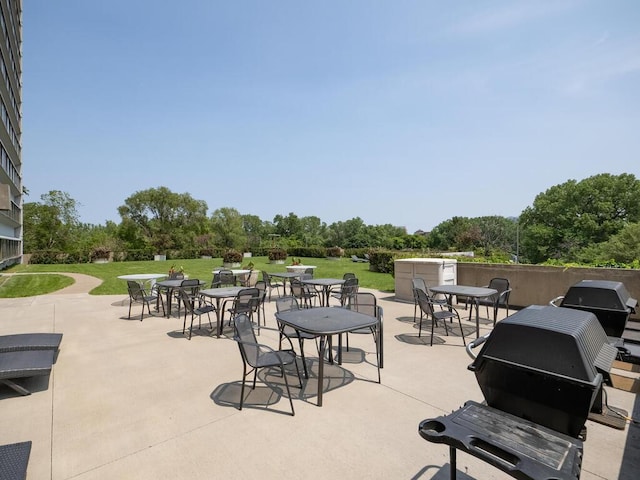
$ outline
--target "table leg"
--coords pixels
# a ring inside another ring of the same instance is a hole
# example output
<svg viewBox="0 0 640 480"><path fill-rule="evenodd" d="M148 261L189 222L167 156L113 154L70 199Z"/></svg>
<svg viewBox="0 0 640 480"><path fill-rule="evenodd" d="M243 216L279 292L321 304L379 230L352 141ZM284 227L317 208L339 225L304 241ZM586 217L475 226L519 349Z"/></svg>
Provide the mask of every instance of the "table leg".
<svg viewBox="0 0 640 480"><path fill-rule="evenodd" d="M167 312L167 318L170 318L171 316L171 299L173 291L173 289L167 287L166 292Z"/></svg>
<svg viewBox="0 0 640 480"><path fill-rule="evenodd" d="M217 326L216 325L217 332L217 339L218 337L219 339L222 334L223 330L222 320L221 303L222 299L220 298L216 298L216 310Z"/></svg>
<svg viewBox="0 0 640 480"><path fill-rule="evenodd" d="M474 298L474 300L476 311L476 338L479 338L480 334L479 333L479 303L478 298ZM473 309L473 305L472 303L472 307Z"/></svg>
<svg viewBox="0 0 640 480"><path fill-rule="evenodd" d="M318 399L317 406L322 407L323 384L324 362L324 358L326 346L326 337L321 335L320 340L319 358L318 377Z"/></svg>

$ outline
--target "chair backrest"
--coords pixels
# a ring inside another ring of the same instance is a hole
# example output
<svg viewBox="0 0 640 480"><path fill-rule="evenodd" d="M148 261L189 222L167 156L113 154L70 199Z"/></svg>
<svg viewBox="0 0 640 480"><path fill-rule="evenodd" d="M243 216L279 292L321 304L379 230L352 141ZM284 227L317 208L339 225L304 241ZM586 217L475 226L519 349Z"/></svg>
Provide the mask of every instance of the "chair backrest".
<svg viewBox="0 0 640 480"><path fill-rule="evenodd" d="M276 298L276 312L282 312L292 310L297 310L300 308L296 297L292 296L287 296L283 297Z"/></svg>
<svg viewBox="0 0 640 480"><path fill-rule="evenodd" d="M304 295L304 284L301 283L299 279L295 278L291 278L290 281L290 287L292 295L297 298L302 298Z"/></svg>
<svg viewBox="0 0 640 480"><path fill-rule="evenodd" d="M428 316L433 316L434 312L433 304L427 293L420 289L414 289L414 295L418 304L423 312Z"/></svg>
<svg viewBox="0 0 640 480"><path fill-rule="evenodd" d="M255 284L255 288L258 289L259 293L260 301L261 303L264 302L266 296L267 290L267 285L265 281L261 280L262 281L257 281Z"/></svg>
<svg viewBox="0 0 640 480"><path fill-rule="evenodd" d="M255 368L258 364L258 360L260 353L255 334L250 320L248 316L244 314L239 314L234 319L234 327L235 335L234 339L238 344L243 360L251 366Z"/></svg>
<svg viewBox="0 0 640 480"><path fill-rule="evenodd" d="M185 311L185 318L188 313L194 315L194 301L187 291L183 289L178 289L178 295L181 301L184 305Z"/></svg>
<svg viewBox="0 0 640 480"><path fill-rule="evenodd" d="M300 280L309 280L313 279L313 274L305 273L304 273L300 275Z"/></svg>
<svg viewBox="0 0 640 480"><path fill-rule="evenodd" d="M350 304L348 308L363 314L378 318L377 300L374 294L370 293L360 292L353 296Z"/></svg>
<svg viewBox="0 0 640 480"><path fill-rule="evenodd" d="M269 273L263 270L262 273L262 277L267 286L271 287L271 277Z"/></svg>
<svg viewBox="0 0 640 480"><path fill-rule="evenodd" d="M346 280L350 278L356 278L356 275L353 273L348 272L343 275L343 280Z"/></svg>
<svg viewBox="0 0 640 480"><path fill-rule="evenodd" d="M307 274L311 276L308 278L313 278L314 273L314 269L312 268L307 268L306 270L305 268L304 274Z"/></svg>
<svg viewBox="0 0 640 480"><path fill-rule="evenodd" d="M235 311L250 309L254 311L257 309L260 304L260 289L253 287L248 287L250 288L245 288L239 291L235 298L233 307Z"/></svg>
<svg viewBox="0 0 640 480"><path fill-rule="evenodd" d="M221 286L220 280L220 276L219 272L215 272L213 277L210 288L216 288Z"/></svg>
<svg viewBox="0 0 640 480"><path fill-rule="evenodd" d="M498 291L496 299L500 299L500 303L508 303L508 299L510 292L507 292L502 298L501 296L505 291L509 290L510 286L509 279L496 277L491 279L488 286Z"/></svg>
<svg viewBox="0 0 640 480"><path fill-rule="evenodd" d="M341 304L345 305L348 304L353 296L358 293L359 284L359 280L356 278L348 278L342 285L340 293L341 293L341 299L340 297Z"/></svg>
<svg viewBox="0 0 640 480"><path fill-rule="evenodd" d="M186 290L188 293L195 294L199 291L200 285L200 280L198 279L183 279L180 286L181 290Z"/></svg>
<svg viewBox="0 0 640 480"><path fill-rule="evenodd" d="M425 282L423 278L419 277L416 277L412 278L412 286L414 289L416 288L428 293L428 290Z"/></svg>
<svg viewBox="0 0 640 480"><path fill-rule="evenodd" d="M145 292L142 286L136 281L128 280L127 282L128 288L128 292L132 300L137 301L143 301L145 296Z"/></svg>
<svg viewBox="0 0 640 480"><path fill-rule="evenodd" d="M220 283L221 285L234 286L236 285L236 277L231 270L230 270L223 269L218 272L219 273Z"/></svg>

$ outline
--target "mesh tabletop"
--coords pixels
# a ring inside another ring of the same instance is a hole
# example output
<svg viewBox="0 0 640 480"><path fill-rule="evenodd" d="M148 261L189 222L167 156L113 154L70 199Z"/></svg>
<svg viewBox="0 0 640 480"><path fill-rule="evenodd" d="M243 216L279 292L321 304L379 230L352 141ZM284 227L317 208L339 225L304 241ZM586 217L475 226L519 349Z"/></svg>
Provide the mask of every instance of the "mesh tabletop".
<svg viewBox="0 0 640 480"><path fill-rule="evenodd" d="M59 333L30 333L28 334L24 334L6 335L0 336L0 352L31 350L54 350L58 348L61 342L63 334Z"/></svg>
<svg viewBox="0 0 640 480"><path fill-rule="evenodd" d="M7 480L25 480L32 443L31 441L23 442L4 445L0 445L0 479Z"/></svg>
<svg viewBox="0 0 640 480"><path fill-rule="evenodd" d="M49 374L52 368L55 352L51 350L34 350L30 351L21 351L0 353L0 380L5 379L11 379Z"/></svg>
<svg viewBox="0 0 640 480"><path fill-rule="evenodd" d="M377 323L377 319L357 312L339 307L322 307L318 308L302 309L276 313L276 317L282 322L298 330L317 335L330 335L342 333L373 326Z"/></svg>

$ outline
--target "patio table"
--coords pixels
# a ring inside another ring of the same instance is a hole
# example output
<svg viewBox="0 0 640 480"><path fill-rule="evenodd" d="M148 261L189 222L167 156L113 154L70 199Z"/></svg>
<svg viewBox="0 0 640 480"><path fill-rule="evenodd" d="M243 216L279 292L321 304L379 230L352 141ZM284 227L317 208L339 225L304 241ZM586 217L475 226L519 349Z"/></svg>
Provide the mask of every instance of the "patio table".
<svg viewBox="0 0 640 480"><path fill-rule="evenodd" d="M240 291L246 288L242 286L236 286L234 287L227 287L215 288L200 290L199 294L216 300L216 313L217 325L216 330L218 339L221 335L223 330L221 305L223 299L232 298L236 296Z"/></svg>
<svg viewBox="0 0 640 480"><path fill-rule="evenodd" d="M329 302L330 292L331 287L337 285L341 285L345 283L345 279L331 278L316 278L314 279L310 279L302 280L302 284L303 283L323 288L322 289L321 302L321 306L329 306Z"/></svg>
<svg viewBox="0 0 640 480"><path fill-rule="evenodd" d="M129 280L136 281L140 282L149 281L151 288L155 285L157 279L163 278L168 276L168 274L154 273L141 273L137 274L133 274L121 275L116 278L123 280Z"/></svg>
<svg viewBox="0 0 640 480"><path fill-rule="evenodd" d="M435 293L440 293L448 296L448 304L451 305L451 300L453 295L459 295L471 298L473 300L472 309L475 304L476 312L476 338L480 337L479 328L479 311L478 298L485 298L498 293L496 289L481 287L458 285L437 285L428 289Z"/></svg>
<svg viewBox="0 0 640 480"><path fill-rule="evenodd" d="M327 338L331 336L376 325L378 320L373 317L347 309L339 307L318 307L318 308L291 310L283 312L277 312L275 316L280 322L297 330L320 337L318 377L318 407L322 406L324 371L324 360Z"/></svg>
<svg viewBox="0 0 640 480"><path fill-rule="evenodd" d="M182 281L185 279L174 279L172 280L166 280L157 282L157 286L165 290L166 292L167 310L166 314L168 319L171 315L171 296L174 290L181 287ZM199 285L200 287L206 283L200 279Z"/></svg>
<svg viewBox="0 0 640 480"><path fill-rule="evenodd" d="M269 273L270 276L279 278L283 279L283 287L284 293L286 296L286 282L292 278L299 278L303 275L304 271L299 271L301 272L287 272Z"/></svg>

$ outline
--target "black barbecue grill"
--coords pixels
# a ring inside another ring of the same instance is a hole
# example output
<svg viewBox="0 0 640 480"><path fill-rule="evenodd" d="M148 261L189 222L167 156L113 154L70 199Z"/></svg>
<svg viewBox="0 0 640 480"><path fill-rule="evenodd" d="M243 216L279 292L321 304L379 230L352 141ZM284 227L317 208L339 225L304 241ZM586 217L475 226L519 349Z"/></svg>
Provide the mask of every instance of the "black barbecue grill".
<svg viewBox="0 0 640 480"><path fill-rule="evenodd" d="M631 297L624 284L620 282L600 280L583 280L569 288L565 295L553 300L560 300L559 306L569 308L591 312L595 315L605 331L607 336L617 338L622 337L630 315L635 312L637 300Z"/></svg>
<svg viewBox="0 0 640 480"><path fill-rule="evenodd" d="M487 405L473 406L473 412L469 412L470 405L479 405L469 401L463 408L447 416L421 422L420 433L427 441L449 444L451 448L452 478L455 478L455 448L461 449L490 463L517 478L579 478L583 439L586 435L585 424L591 409L600 401L603 382L609 381L609 372L618 350L611 345L596 316L592 312L548 306L530 306L508 317L496 325L469 369L473 370ZM514 429L522 435L522 440L512 438ZM532 455L530 451L533 447L540 455ZM480 424L489 421L491 429ZM563 459L559 462L552 461L551 457Z"/></svg>

